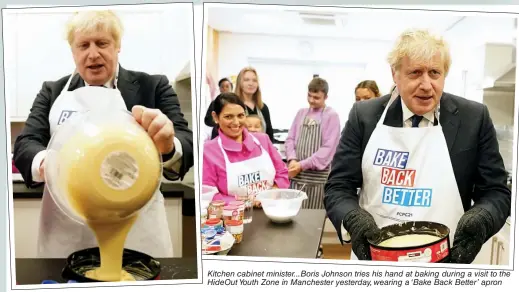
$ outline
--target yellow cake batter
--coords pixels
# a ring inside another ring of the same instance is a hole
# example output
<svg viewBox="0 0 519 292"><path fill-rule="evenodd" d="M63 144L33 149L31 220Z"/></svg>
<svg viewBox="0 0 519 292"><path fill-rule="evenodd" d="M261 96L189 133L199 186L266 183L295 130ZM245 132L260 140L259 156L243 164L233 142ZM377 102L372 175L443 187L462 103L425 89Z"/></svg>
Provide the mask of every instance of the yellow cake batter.
<svg viewBox="0 0 519 292"><path fill-rule="evenodd" d="M101 266L97 269L87 272L85 276L102 281L128 281L135 280L130 274L122 270L122 256L126 238L137 218L135 212L141 209L152 197L160 181L161 165L158 151L153 142L145 131L137 131L127 126L118 126L94 127L86 133L80 133L71 138L63 147L60 152L60 185L66 192L68 200L73 208L85 221L95 234L99 245L101 260Z"/></svg>
<svg viewBox="0 0 519 292"><path fill-rule="evenodd" d="M384 241L379 244L379 246L384 247L402 248L416 246L425 245L436 241L440 238L434 235L422 234L409 234L407 235L397 236Z"/></svg>

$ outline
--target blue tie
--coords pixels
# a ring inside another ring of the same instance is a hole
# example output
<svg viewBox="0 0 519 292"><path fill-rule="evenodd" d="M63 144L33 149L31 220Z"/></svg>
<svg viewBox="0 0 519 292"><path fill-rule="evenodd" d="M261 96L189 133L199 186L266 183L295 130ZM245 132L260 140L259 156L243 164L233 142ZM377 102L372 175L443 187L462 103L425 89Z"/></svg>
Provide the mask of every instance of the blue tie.
<svg viewBox="0 0 519 292"><path fill-rule="evenodd" d="M419 124L423 118L423 116L413 115L412 118L412 127L414 128L419 126Z"/></svg>

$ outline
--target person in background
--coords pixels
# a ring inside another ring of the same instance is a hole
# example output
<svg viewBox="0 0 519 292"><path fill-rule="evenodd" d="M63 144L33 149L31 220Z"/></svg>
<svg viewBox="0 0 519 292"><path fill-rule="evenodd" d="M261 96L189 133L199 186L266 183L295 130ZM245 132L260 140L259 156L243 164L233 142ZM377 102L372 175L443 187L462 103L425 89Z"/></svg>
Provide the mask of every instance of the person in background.
<svg viewBox="0 0 519 292"><path fill-rule="evenodd" d="M220 93L231 92L232 92L233 88L233 85L231 81L227 78L222 78L218 83L219 88L220 92Z"/></svg>
<svg viewBox="0 0 519 292"><path fill-rule="evenodd" d="M171 180L181 180L194 163L193 150L193 134L184 118L178 99L166 76L154 75L124 69L119 63L123 27L118 17L112 11L82 11L73 15L67 25L67 38L75 65L75 72L56 81L46 81L34 100L31 110L23 129L14 144L14 162L28 187L32 187L45 182L44 160L47 154L46 148L52 136L71 114L101 107L117 110L125 110L132 111L134 117L154 140L164 162L164 176ZM63 258L78 250L97 246L95 235L87 226L76 223L60 210L49 194L49 190L45 186L42 201L38 239L38 256L45 258ZM163 195L158 191L149 208L140 215L128 236L125 247L137 250L156 257L173 257L173 250L164 203Z"/></svg>
<svg viewBox="0 0 519 292"><path fill-rule="evenodd" d="M214 121L212 116L213 108L214 105L212 101L209 105L204 118L204 122L206 126L214 128L213 129L213 135L214 133L216 124ZM222 78L218 83L218 86L220 93L228 92L232 92L233 88L233 85L230 79L226 78ZM214 138L213 136L211 139Z"/></svg>
<svg viewBox="0 0 519 292"><path fill-rule="evenodd" d="M318 77L311 80L308 86L307 100L310 107L300 109L297 114L289 130L288 136L285 142L285 149L287 157L289 176L291 180L291 188L295 189L299 189L306 185L304 190L308 195L308 199L303 202L302 208L311 209L324 209L323 201L324 191L324 185L327 179L331 162L339 141L340 133L340 118L336 111L325 104L328 97L329 86L326 80Z"/></svg>
<svg viewBox="0 0 519 292"><path fill-rule="evenodd" d="M274 133L271 122L270 113L267 105L263 102L257 74L256 70L251 67L244 67L237 76L237 85L235 89L235 94L239 96L246 106L246 115L255 115L259 116L262 122L262 129L269 137L272 142L274 142ZM210 122L213 118L209 111L213 112L213 101L209 106L208 111L206 114L205 121L206 125L214 122ZM213 139L219 134L217 126L213 126L213 129L211 139Z"/></svg>
<svg viewBox="0 0 519 292"><path fill-rule="evenodd" d="M379 97L381 96L377 83L373 80L366 80L361 82L356 86L355 91L356 101L367 100L372 98Z"/></svg>
<svg viewBox="0 0 519 292"><path fill-rule="evenodd" d="M267 135L263 133L251 133L245 128L246 118L246 105L235 93L221 93L214 101L213 118L218 125L219 134L216 138L205 142L203 153L203 163L202 184L215 187L219 190L212 200L223 200L227 203L234 200L236 196L253 196L260 191L275 188L289 188L288 171L286 165ZM258 173L257 177L253 175L254 180L250 181L246 184L241 183L240 177L253 173Z"/></svg>
<svg viewBox="0 0 519 292"><path fill-rule="evenodd" d="M507 185L507 174L500 152L495 130L486 105L444 92L445 79L450 70L451 58L448 46L443 39L423 30L410 30L401 34L388 58L397 91L383 97L355 103L351 110L332 164L331 171L325 187L325 205L329 219L333 224L342 243L342 226L351 235L352 259L371 260L368 239L376 237L382 227L405 221L431 221L446 225L450 230L451 241L450 261L454 263L469 264L473 262L484 243L502 228L511 212L511 192ZM403 176L410 179L391 179Z"/></svg>
<svg viewBox="0 0 519 292"><path fill-rule="evenodd" d="M255 115L249 115L248 117L247 115L246 122L247 130L252 133L263 132L262 123L261 124L261 119L259 116Z"/></svg>
<svg viewBox="0 0 519 292"><path fill-rule="evenodd" d="M258 79L257 71L251 67L244 67L239 73L237 77L237 85L235 91L236 95L243 101L246 107L245 109L246 115L256 115L262 120L262 128L272 142L274 141L274 134L271 122L270 112L267 105L263 101ZM217 131L213 130L213 138L217 135Z"/></svg>

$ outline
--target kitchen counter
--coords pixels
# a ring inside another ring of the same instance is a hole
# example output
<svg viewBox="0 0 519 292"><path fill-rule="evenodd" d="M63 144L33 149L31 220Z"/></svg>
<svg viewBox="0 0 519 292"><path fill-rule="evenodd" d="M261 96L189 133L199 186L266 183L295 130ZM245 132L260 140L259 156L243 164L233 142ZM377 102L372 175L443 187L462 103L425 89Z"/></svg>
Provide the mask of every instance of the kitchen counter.
<svg viewBox="0 0 519 292"><path fill-rule="evenodd" d="M19 285L41 284L42 280L54 280L61 283L65 283L61 276L61 273L66 263L66 259L16 259L16 278ZM157 259L161 264L161 280L182 279L197 279L197 258L168 258L166 259Z"/></svg>
<svg viewBox="0 0 519 292"><path fill-rule="evenodd" d="M240 244L234 245L227 256L281 257L286 258L316 258L319 250L326 215L325 210L320 210L302 209L292 222L285 224L276 224L271 222L261 209L255 209L253 215L253 219L251 223L245 225L243 240Z"/></svg>
<svg viewBox="0 0 519 292"><path fill-rule="evenodd" d="M163 182L160 187L163 194L165 198L181 198L185 199L194 200L195 194L194 189L194 185L190 185L176 182L168 183ZM28 198L33 199L38 198L42 198L44 186L42 185L33 188L29 188L22 182L13 182L13 191L14 199L21 198Z"/></svg>

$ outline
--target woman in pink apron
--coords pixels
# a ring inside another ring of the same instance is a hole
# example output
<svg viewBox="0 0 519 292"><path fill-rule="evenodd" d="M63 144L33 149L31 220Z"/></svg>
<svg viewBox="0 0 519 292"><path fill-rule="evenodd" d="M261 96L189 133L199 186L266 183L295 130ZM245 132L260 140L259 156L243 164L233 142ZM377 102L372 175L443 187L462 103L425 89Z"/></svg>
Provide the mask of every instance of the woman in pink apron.
<svg viewBox="0 0 519 292"><path fill-rule="evenodd" d="M204 144L202 184L215 187L219 190L212 200L222 200L227 203L235 200L237 196L253 196L261 191L276 188L288 188L289 184L287 168L280 155L266 134L262 133L249 133L245 127L246 119L245 105L235 93L222 93L214 100L214 110L212 114L215 121L219 126L219 136L215 139L208 141Z"/></svg>

